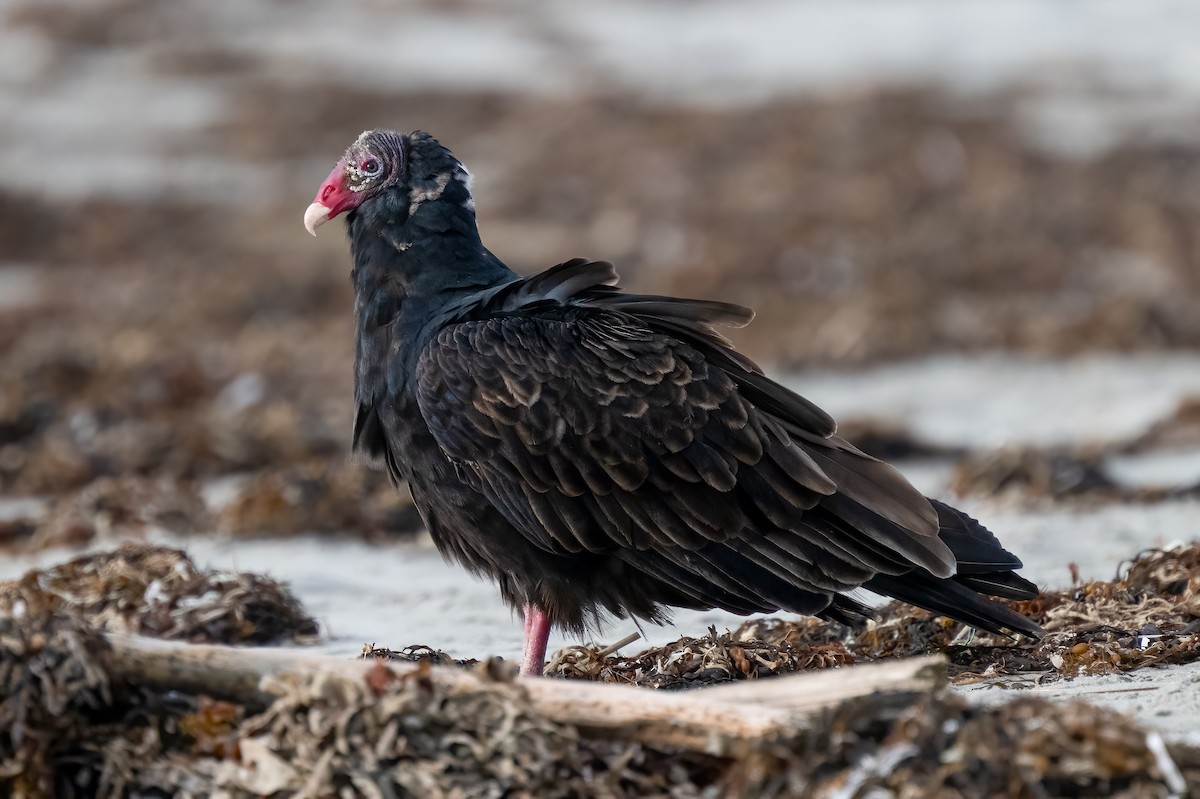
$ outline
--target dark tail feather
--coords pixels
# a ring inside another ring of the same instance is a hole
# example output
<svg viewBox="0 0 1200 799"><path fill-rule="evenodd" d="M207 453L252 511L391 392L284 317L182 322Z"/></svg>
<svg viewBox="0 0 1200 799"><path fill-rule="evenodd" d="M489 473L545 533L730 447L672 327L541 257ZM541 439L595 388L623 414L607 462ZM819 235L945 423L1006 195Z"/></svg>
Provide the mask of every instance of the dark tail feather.
<svg viewBox="0 0 1200 799"><path fill-rule="evenodd" d="M1024 600L1036 597L1039 592L1035 584L1012 572L996 572L991 574L975 575L958 575L953 580L979 593L1012 600Z"/></svg>
<svg viewBox="0 0 1200 799"><path fill-rule="evenodd" d="M949 546L957 561L956 580L983 593L1015 600L1032 599L1039 593L1036 585L1013 572L1023 566L1019 558L1004 549L996 537L976 520L965 513L938 501L930 500L939 513L940 530L939 537Z"/></svg>
<svg viewBox="0 0 1200 799"><path fill-rule="evenodd" d="M845 595L835 594L829 607L817 614L820 618L841 623L850 627L856 627L864 622L877 617L872 608Z"/></svg>
<svg viewBox="0 0 1200 799"><path fill-rule="evenodd" d="M957 560L957 571L958 575L983 573L1021 568L1023 564L1016 556L1004 549L996 537L975 519L963 512L937 500L929 500L937 511L940 529L939 538L950 547Z"/></svg>
<svg viewBox="0 0 1200 799"><path fill-rule="evenodd" d="M878 575L863 586L868 589L995 634L1005 634L1009 631L1019 632L1039 638L1043 632L1039 625L1001 604L990 600L954 579L937 578L924 573L913 572L902 576Z"/></svg>
<svg viewBox="0 0 1200 799"><path fill-rule="evenodd" d="M1023 565L1016 556L1004 549L994 535L969 515L935 500L930 501L938 511L940 527L939 537L951 549L957 561L957 573L953 577L941 579L927 573L914 571L900 576L877 575L863 587L996 634L1005 634L1005 628L1039 638L1043 632L1038 625L1002 604L988 600L983 594L1015 600L1033 599L1039 593L1036 585L1013 572Z"/></svg>

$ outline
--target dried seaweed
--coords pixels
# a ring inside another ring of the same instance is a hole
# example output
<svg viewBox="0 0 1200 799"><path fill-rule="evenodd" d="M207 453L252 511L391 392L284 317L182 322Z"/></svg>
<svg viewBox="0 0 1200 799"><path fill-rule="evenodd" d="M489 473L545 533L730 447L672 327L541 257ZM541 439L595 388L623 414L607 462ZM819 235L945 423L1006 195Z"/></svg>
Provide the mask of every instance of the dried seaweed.
<svg viewBox="0 0 1200 799"><path fill-rule="evenodd" d="M1117 499L1129 494L1110 478L1103 468L1102 452L1098 449L1079 451L1025 447L1007 447L968 457L955 465L951 488L959 497L971 494L994 495L1018 494L1024 499L1049 499L1060 500L1076 498L1101 499Z"/></svg>
<svg viewBox="0 0 1200 799"><path fill-rule="evenodd" d="M395 489L384 473L339 459L313 459L279 469L267 469L251 477L238 487L235 496L219 510L219 523L223 530L236 536L288 535L300 533L352 531L362 538L375 539L402 533L412 533L422 528L422 522L407 491Z"/></svg>
<svg viewBox="0 0 1200 799"><path fill-rule="evenodd" d="M1142 452L1162 449L1195 447L1200 446L1200 395L1183 398L1170 416L1157 422L1148 430L1123 448L1125 452Z"/></svg>
<svg viewBox="0 0 1200 799"><path fill-rule="evenodd" d="M21 548L26 551L34 551L56 546L78 547L103 541L115 541L128 537L141 537L152 531L188 534L213 530L214 522L196 486L187 481L137 477L105 478L95 480L77 492L60 496L50 507Z"/></svg>
<svg viewBox="0 0 1200 799"><path fill-rule="evenodd" d="M895 602L878 609L876 618L857 630L811 618L750 620L732 632L712 629L702 638L687 638L634 655L602 655L595 645L568 647L551 656L547 672L569 678L631 683L662 688L680 688L943 651L951 660L950 675L954 682L967 683L995 677L1024 675L1045 680L1128 671L1149 666L1200 661L1200 543L1173 549L1147 551L1135 559L1117 580L1089 582L1063 591L1047 591L1033 601L1010 603L1019 612L1039 622L1048 633L1040 642L983 634L954 621Z"/></svg>
<svg viewBox="0 0 1200 799"><path fill-rule="evenodd" d="M289 642L310 643L318 633L317 625L286 587L269 578L249 573L224 574L199 570L182 549L128 543L117 550L86 555L49 569L29 571L21 579L0 584L0 614L15 614L19 608L67 609L98 629L194 642L263 644Z"/></svg>
<svg viewBox="0 0 1200 799"><path fill-rule="evenodd" d="M1182 796L1180 764L1194 789L1200 787L1200 753L1181 745L1164 751L1155 737L1122 716L1082 703L1054 704L1026 698L982 709L949 694L884 694L852 700L825 713L797 737L773 740L720 757L659 746L602 739L539 715L503 663L476 663L477 683L450 691L418 670L401 678L380 659L368 672L276 677L268 687L279 697L268 705L246 707L178 691L161 692L114 678L107 647L95 628L154 630L188 638L237 627L205 618L197 631L137 610L149 584L169 571L189 575L195 569L174 549L129 546L117 553L75 561L3 586L0 604L0 794L19 796L225 796L235 799L262 795L464 797L535 796L607 797L664 796L823 797ZM898 656L926 646L960 654L979 644L961 641L959 627L942 619L886 611L880 622L853 632L815 621L757 620L732 633L710 634L627 658L581 648L558 652L550 669L565 677L627 681L671 689ZM1178 626L1200 612L1200 546L1146 553L1133 562L1118 582L1085 584L1021 608L1066 642L1110 645L1085 621L1099 617L1107 629L1152 622L1163 636L1196 637ZM371 647L364 655L455 663L443 652L415 646L396 652ZM1045 670L1051 649L1044 643L1006 648ZM1065 674L1092 670L1080 653ZM1141 658L1162 663L1162 654L1140 646ZM1014 666L1011 658L992 660L993 672ZM959 680L975 674L956 658ZM224 584L210 574L207 589Z"/></svg>
<svg viewBox="0 0 1200 799"><path fill-rule="evenodd" d="M364 660L399 661L417 663L428 663L432 665L447 666L456 666L466 668L474 667L479 664L479 660L473 658L457 659L445 652L422 644L409 645L399 650L391 650L385 647L379 647L374 644L364 644L359 657Z"/></svg>
<svg viewBox="0 0 1200 799"><path fill-rule="evenodd" d="M1040 641L1015 643L984 635L963 644L964 630L950 624L945 633L955 643L945 646L953 664L952 676L961 683L992 677L1034 673L1042 680L1123 672L1150 666L1200 661L1200 543L1173 549L1148 551L1135 558L1117 580L1088 582L1063 591L1045 592L1037 599L1013 604L1015 609L1041 622L1048 634Z"/></svg>
<svg viewBox="0 0 1200 799"><path fill-rule="evenodd" d="M476 689L447 693L418 671L400 678L380 662L365 678L323 673L275 678L268 686L279 697L265 711L249 715L242 707L176 692L161 696L141 686L110 686L102 649L94 658L88 648L100 638L71 613L58 611L34 619L0 620L0 673L6 698L0 705L0 721L8 722L0 735L0 794L21 797L225 796L236 799L273 795L397 797L576 797L697 796L727 768L727 762L714 757L581 737L574 728L550 720L532 710L520 686L483 668ZM11 635L10 624L34 630Z"/></svg>
<svg viewBox="0 0 1200 799"><path fill-rule="evenodd" d="M1033 699L1018 699L993 709L974 708L958 697L931 694L913 703L891 703L886 698L868 697L844 703L823 717L822 723L787 748L765 749L766 764L756 764L769 775L742 795L760 797L856 797L922 799L929 797L1100 797L1165 797L1178 794L1180 776L1173 763L1166 763L1153 751L1146 733L1120 714L1079 702L1055 704Z"/></svg>
<svg viewBox="0 0 1200 799"><path fill-rule="evenodd" d="M35 630L18 632L19 645L0 623L6 696L0 712L21 718L46 746L0 737L0 791L16 796L73 796L225 796L500 797L868 797L1164 797L1183 793L1176 762L1200 762L1194 751L1178 746L1168 753L1154 747L1154 738L1121 715L1080 703L1058 704L1022 699L994 708L977 708L946 694L869 696L846 702L825 713L798 736L768 740L736 756L720 757L591 737L540 715L528 702L520 685L483 668L472 687L447 692L420 670L399 677L380 661L369 672L343 676L327 672L274 678L269 687L279 697L261 713L187 694L157 695L140 686L109 686L103 649L93 655L80 620L58 612L27 619ZM58 679L45 689L46 664ZM39 635L47 642L33 647L27 641Z"/></svg>
<svg viewBox="0 0 1200 799"><path fill-rule="evenodd" d="M305 787L321 796L349 789L361 795L442 795L483 796L525 791L537 796L568 796L570 775L579 770L579 739L574 730L551 723L529 709L514 684L482 681L478 690L452 696L443 695L417 674L410 679L398 679L379 664L372 678L356 682L330 676L298 681L285 680L277 687L283 695L265 714L249 720L242 728L241 750L257 757L252 783L239 786L255 793L268 794Z"/></svg>
<svg viewBox="0 0 1200 799"><path fill-rule="evenodd" d="M101 635L77 617L56 613L48 607L21 605L0 616L0 788L10 795L35 797L52 795L54 763L83 735L80 722L111 702L111 688L101 660L107 645Z"/></svg>
<svg viewBox="0 0 1200 799"><path fill-rule="evenodd" d="M482 667L476 688L446 693L419 671L399 678L380 661L364 680L324 674L299 679L283 677L272 684L281 697L263 713L245 720L238 730L239 763L213 771L212 783L238 797L301 790L310 795L437 797L613 797L654 795L699 796L702 785L715 779L726 761L694 754L586 738L570 726L550 721L532 709L519 685Z"/></svg>
<svg viewBox="0 0 1200 799"><path fill-rule="evenodd" d="M1140 452L1158 445L1161 440L1138 438L1120 446L1104 447L1095 446L1042 448L1036 447L1005 447L998 450L970 455L955 464L950 486L958 496L975 495L993 496L1037 507L1067 503L1087 505L1116 502L1135 503L1152 503L1200 495L1200 485L1129 486L1113 480L1105 466L1108 456L1128 451Z"/></svg>
<svg viewBox="0 0 1200 799"><path fill-rule="evenodd" d="M628 657L603 657L596 646L567 647L555 653L546 667L546 673L561 677L612 682L626 682L658 688L677 689L819 668L829 668L852 664L855 658L842 641L833 639L818 643L785 636L769 641L756 637L757 628L744 626L737 631L721 633L711 627L707 636L698 638L686 637L670 644Z"/></svg>

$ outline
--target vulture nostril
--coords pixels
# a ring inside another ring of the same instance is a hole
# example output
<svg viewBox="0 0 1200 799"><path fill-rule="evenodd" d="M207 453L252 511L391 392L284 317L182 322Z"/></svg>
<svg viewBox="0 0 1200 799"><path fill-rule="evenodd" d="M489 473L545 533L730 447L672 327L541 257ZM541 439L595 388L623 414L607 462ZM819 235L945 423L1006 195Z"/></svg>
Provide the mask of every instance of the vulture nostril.
<svg viewBox="0 0 1200 799"><path fill-rule="evenodd" d="M320 200L323 204L334 192L336 188L332 185L327 185L322 188L320 196Z"/></svg>

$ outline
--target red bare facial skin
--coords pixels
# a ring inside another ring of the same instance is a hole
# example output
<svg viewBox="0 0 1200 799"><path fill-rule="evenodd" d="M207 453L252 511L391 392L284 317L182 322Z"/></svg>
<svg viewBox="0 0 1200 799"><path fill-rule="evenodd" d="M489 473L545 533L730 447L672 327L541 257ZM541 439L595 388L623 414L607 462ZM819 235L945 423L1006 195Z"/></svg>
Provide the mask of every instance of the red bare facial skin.
<svg viewBox="0 0 1200 799"><path fill-rule="evenodd" d="M362 192L351 191L347 186L346 175L346 163L344 159L339 161L321 185L312 203L304 212L304 227L315 237L316 228L333 218L358 206L365 198Z"/></svg>

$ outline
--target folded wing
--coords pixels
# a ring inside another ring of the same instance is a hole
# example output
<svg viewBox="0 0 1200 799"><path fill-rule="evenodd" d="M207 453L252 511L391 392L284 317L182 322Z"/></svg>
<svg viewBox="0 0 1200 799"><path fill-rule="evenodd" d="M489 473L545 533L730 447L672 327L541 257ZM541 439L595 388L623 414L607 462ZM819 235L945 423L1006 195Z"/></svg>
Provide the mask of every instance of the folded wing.
<svg viewBox="0 0 1200 799"><path fill-rule="evenodd" d="M916 571L934 582L956 574L956 553L939 534L946 516L893 469L835 437L833 420L810 402L769 379L714 331L713 324L745 324L751 314L735 305L620 293L610 264L575 261L482 293L451 311L440 332L420 355L417 372L419 407L438 443L464 476L530 541L553 552L609 552L676 586L698 602L741 612L783 609L806 613L862 609L837 594L881 577L885 581ZM987 568L979 568L976 582L987 583Z"/></svg>

